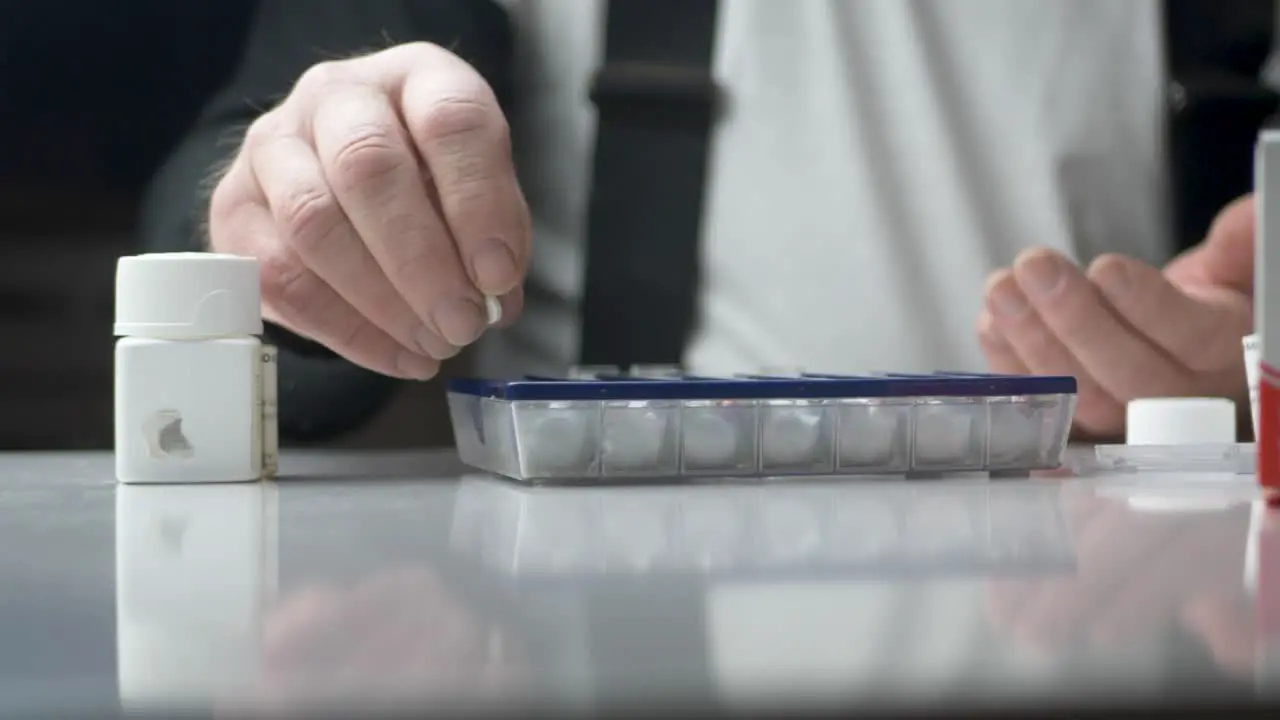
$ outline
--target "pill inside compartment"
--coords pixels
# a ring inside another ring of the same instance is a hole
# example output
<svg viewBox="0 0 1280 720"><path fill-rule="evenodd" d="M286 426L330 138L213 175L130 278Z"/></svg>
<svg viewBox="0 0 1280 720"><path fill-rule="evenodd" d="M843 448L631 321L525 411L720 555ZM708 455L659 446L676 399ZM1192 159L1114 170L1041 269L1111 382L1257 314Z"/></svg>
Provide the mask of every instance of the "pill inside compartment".
<svg viewBox="0 0 1280 720"><path fill-rule="evenodd" d="M988 466L991 470L1020 470L1051 469L1060 465L1067 438L1070 413L1069 397L1060 395L994 397L989 399Z"/></svg>
<svg viewBox="0 0 1280 720"><path fill-rule="evenodd" d="M931 472L975 471L984 469L986 457L987 415L988 406L984 398L964 397L936 397L919 399L913 409L912 470Z"/></svg>
<svg viewBox="0 0 1280 720"><path fill-rule="evenodd" d="M910 465L910 427L912 405L911 401L897 398L873 399L854 398L839 401L837 405L837 469L845 473L871 474L907 472Z"/></svg>
<svg viewBox="0 0 1280 720"><path fill-rule="evenodd" d="M680 404L676 401L653 400L649 401L607 401L603 404L602 421L601 475L619 477L675 476L679 471L679 449Z"/></svg>
<svg viewBox="0 0 1280 720"><path fill-rule="evenodd" d="M597 401L576 401L517 401L512 403L517 448L522 478L531 480L588 478L597 476L599 471L600 428L601 403Z"/></svg>
<svg viewBox="0 0 1280 720"><path fill-rule="evenodd" d="M834 468L835 402L830 400L778 400L761 400L759 405L760 421L760 446L761 468L763 472L814 473L831 473Z"/></svg>
<svg viewBox="0 0 1280 720"><path fill-rule="evenodd" d="M757 403L753 400L686 400L681 409L681 470L688 474L752 474L756 472Z"/></svg>

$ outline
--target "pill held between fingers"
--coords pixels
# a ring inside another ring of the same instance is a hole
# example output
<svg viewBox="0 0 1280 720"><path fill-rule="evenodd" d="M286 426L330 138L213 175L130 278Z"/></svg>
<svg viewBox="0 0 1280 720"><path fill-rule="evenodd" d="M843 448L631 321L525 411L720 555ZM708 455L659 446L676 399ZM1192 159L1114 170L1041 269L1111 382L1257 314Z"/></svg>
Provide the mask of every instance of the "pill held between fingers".
<svg viewBox="0 0 1280 720"><path fill-rule="evenodd" d="M485 305L488 323L491 327L501 321L503 313L502 307L500 301L496 296L485 295Z"/></svg>

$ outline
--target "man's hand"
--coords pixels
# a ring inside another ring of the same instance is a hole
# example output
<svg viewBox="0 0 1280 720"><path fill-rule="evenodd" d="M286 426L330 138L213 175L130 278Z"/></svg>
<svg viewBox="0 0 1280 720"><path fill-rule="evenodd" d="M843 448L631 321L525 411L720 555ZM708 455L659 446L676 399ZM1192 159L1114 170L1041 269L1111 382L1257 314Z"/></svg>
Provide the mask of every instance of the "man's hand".
<svg viewBox="0 0 1280 720"><path fill-rule="evenodd" d="M1114 648L1147 644L1179 624L1190 629L1215 648L1225 665L1238 663L1240 625L1225 625L1220 618L1225 608L1235 608L1244 621L1255 617L1241 588L1244 560L1242 539L1249 522L1250 504L1242 499L1226 509L1214 508L1199 512L1152 512L1133 509L1129 497L1103 497L1101 488L1067 484L1062 486L1062 510L1073 537L1071 546L1076 565L1071 572L1037 577L993 579L987 586L987 604L994 625L1024 645L1054 654L1076 647Z"/></svg>
<svg viewBox="0 0 1280 720"><path fill-rule="evenodd" d="M306 72L283 103L261 116L246 132L242 147L211 195L210 250L256 257L260 262L265 318L324 345L357 364L398 378L427 379L436 373L440 362L479 338L489 323L486 298L499 298L504 321L514 320L522 305L521 284L529 255L530 225L528 209L514 173L507 122L490 87L478 73L458 57L437 46L417 42L358 58L318 64Z"/></svg>
<svg viewBox="0 0 1280 720"><path fill-rule="evenodd" d="M997 271L987 280L985 308L978 319L978 339L994 372L1072 375L1078 380L1077 432L1093 439L1118 438L1123 434L1126 403L1138 397L1211 396L1235 398L1246 411L1247 395L1240 339L1252 331L1253 238L1254 224L1252 195L1233 202L1220 213L1205 240L1160 271L1131 258L1118 255L1101 256L1084 273L1059 254L1041 248L1021 253L1011 268Z"/></svg>

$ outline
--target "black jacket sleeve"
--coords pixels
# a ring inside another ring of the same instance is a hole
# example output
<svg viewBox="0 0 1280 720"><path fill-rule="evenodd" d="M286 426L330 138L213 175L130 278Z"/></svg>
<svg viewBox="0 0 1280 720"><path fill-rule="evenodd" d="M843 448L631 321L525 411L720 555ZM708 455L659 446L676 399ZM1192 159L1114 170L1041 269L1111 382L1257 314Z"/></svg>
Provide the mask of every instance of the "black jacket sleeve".
<svg viewBox="0 0 1280 720"><path fill-rule="evenodd" d="M143 204L140 225L145 252L204 250L208 199L214 174L236 151L243 131L261 112L275 105L288 94L297 78L314 63L411 41L426 40L448 48L470 62L489 81L504 104L509 96L512 61L512 35L506 11L490 0L265 0L258 5L239 66L228 86L210 101L194 126L155 177ZM279 369L280 429L282 441L322 441L360 426L381 408L395 388L395 380L356 367L326 350L277 327L267 327L267 340L280 347Z"/></svg>

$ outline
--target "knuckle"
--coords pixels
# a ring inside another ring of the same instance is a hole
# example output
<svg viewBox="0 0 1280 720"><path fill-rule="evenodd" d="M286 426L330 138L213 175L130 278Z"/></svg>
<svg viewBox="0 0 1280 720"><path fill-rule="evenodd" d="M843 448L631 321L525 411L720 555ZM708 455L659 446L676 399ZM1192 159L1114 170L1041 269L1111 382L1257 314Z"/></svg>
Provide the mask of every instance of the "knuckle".
<svg viewBox="0 0 1280 720"><path fill-rule="evenodd" d="M303 72L295 85L295 91L305 94L322 92L327 88L340 81L344 74L342 70L342 61L329 60L316 63Z"/></svg>
<svg viewBox="0 0 1280 720"><path fill-rule="evenodd" d="M270 111L259 116L246 128L242 144L242 148L250 152L275 138L279 135L280 121L279 116L276 111Z"/></svg>
<svg viewBox="0 0 1280 720"><path fill-rule="evenodd" d="M445 48L427 41L420 40L402 43L383 51L387 53L403 54L409 57L424 60L435 59L448 52Z"/></svg>
<svg viewBox="0 0 1280 720"><path fill-rule="evenodd" d="M286 194L277 211L278 221L285 239L291 244L301 247L312 247L340 227L345 217L339 204L333 194L325 190L309 186L303 186L292 190Z"/></svg>
<svg viewBox="0 0 1280 720"><path fill-rule="evenodd" d="M442 196L441 200L456 206L480 202L493 190L493 183L496 179L494 171L481 155L474 153L460 154L443 167L437 169L437 188Z"/></svg>
<svg viewBox="0 0 1280 720"><path fill-rule="evenodd" d="M420 130L426 142L448 146L455 146L481 136L488 137L509 134L506 129L506 121L496 109L489 104L474 98L455 97L438 101L426 112L420 123Z"/></svg>
<svg viewBox="0 0 1280 720"><path fill-rule="evenodd" d="M450 275L449 268L458 262L452 258L455 252L451 242L443 238L429 238L410 241L389 249L392 256L389 260L387 271L393 286L401 288L419 288L423 291L441 291L451 286L462 284L459 279ZM420 237L420 229L417 234L411 234L406 237Z"/></svg>
<svg viewBox="0 0 1280 720"><path fill-rule="evenodd" d="M412 287L426 277L438 276L445 267L445 254L436 242L413 243L402 250L393 262L390 274L394 285L401 287ZM444 283L431 282L434 287Z"/></svg>
<svg viewBox="0 0 1280 720"><path fill-rule="evenodd" d="M267 305L287 318L296 319L303 315L302 311L311 304L306 281L308 271L288 253L277 250L261 253L258 258L263 303Z"/></svg>
<svg viewBox="0 0 1280 720"><path fill-rule="evenodd" d="M402 146L396 139L393 129L378 125L367 125L351 129L343 140L333 152L331 163L339 183L355 187L395 174L406 166L408 158Z"/></svg>

